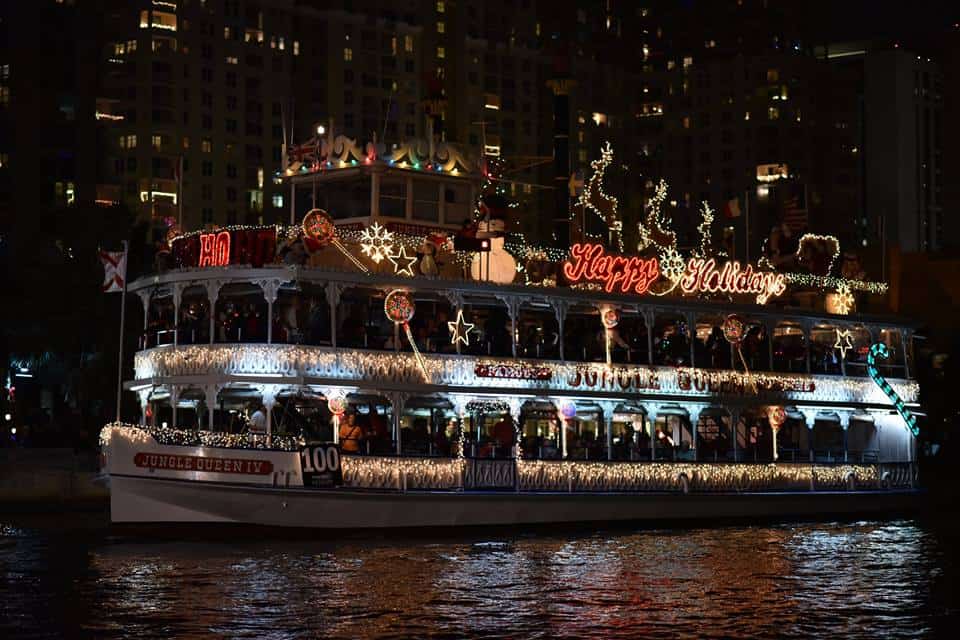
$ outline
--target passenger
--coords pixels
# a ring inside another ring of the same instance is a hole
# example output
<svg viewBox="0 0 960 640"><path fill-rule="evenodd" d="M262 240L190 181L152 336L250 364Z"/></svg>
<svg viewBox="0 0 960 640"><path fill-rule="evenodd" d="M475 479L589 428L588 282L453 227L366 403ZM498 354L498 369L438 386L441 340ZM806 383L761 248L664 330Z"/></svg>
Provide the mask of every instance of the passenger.
<svg viewBox="0 0 960 640"><path fill-rule="evenodd" d="M340 420L338 432L341 450L346 453L359 453L364 436L362 429L355 423L353 414L345 414Z"/></svg>
<svg viewBox="0 0 960 640"><path fill-rule="evenodd" d="M255 403L251 406L255 407L255 411L250 418L248 427L251 434L259 436L267 434L267 419L264 405L261 403Z"/></svg>

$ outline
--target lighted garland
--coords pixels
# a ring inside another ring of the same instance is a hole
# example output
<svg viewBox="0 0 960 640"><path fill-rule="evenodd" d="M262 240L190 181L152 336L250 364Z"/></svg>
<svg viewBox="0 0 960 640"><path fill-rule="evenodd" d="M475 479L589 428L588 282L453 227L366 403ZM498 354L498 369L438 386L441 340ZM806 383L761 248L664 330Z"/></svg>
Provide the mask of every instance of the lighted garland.
<svg viewBox="0 0 960 640"><path fill-rule="evenodd" d="M300 436L282 435L253 435L249 433L236 434L201 430L192 430L128 424L115 422L105 426L100 435L100 446L108 445L112 429L127 429L144 434L160 445L216 447L220 448L270 450L296 451L306 444Z"/></svg>
<svg viewBox="0 0 960 640"><path fill-rule="evenodd" d="M887 359L891 353L885 343L875 343L870 348L867 355L867 366L868 374L890 400L910 431L915 437L919 436L919 428L915 417L906 407L899 395L879 372L876 366L876 357Z"/></svg>

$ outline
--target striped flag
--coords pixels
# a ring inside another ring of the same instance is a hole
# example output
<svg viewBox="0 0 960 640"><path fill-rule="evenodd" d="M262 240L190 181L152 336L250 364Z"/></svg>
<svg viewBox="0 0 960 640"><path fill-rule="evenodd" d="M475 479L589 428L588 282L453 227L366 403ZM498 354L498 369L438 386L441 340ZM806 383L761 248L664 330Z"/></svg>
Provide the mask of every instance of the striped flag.
<svg viewBox="0 0 960 640"><path fill-rule="evenodd" d="M112 252L100 250L99 255L104 267L104 281L102 286L103 292L122 292L124 289L124 280L126 276L126 271L127 257L125 251Z"/></svg>
<svg viewBox="0 0 960 640"><path fill-rule="evenodd" d="M808 227L808 214L802 185L798 185L799 190L783 201L783 221L791 230L796 236Z"/></svg>

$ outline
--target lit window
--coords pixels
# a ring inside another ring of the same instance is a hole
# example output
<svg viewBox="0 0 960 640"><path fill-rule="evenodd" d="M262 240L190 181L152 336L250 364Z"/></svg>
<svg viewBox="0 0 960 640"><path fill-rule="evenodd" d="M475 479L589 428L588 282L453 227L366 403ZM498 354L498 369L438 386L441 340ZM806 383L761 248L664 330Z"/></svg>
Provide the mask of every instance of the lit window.
<svg viewBox="0 0 960 640"><path fill-rule="evenodd" d="M9 154L5 152L0 152L0 168L3 168L9 166Z"/></svg>
<svg viewBox="0 0 960 640"><path fill-rule="evenodd" d="M212 153L212 140L209 138L203 138L201 144L201 151L204 153Z"/></svg>
<svg viewBox="0 0 960 640"><path fill-rule="evenodd" d="M273 207L278 208L283 208L284 204L284 198L282 194L274 194L272 197L272 203Z"/></svg>
<svg viewBox="0 0 960 640"><path fill-rule="evenodd" d="M535 34L538 38L541 34L541 26L539 22L535 22Z"/></svg>
<svg viewBox="0 0 960 640"><path fill-rule="evenodd" d="M127 43L127 53L131 53L137 50L137 41L135 40L128 40Z"/></svg>
<svg viewBox="0 0 960 640"><path fill-rule="evenodd" d="M293 55L298 56L300 51L299 41L295 40L293 42Z"/></svg>
<svg viewBox="0 0 960 640"><path fill-rule="evenodd" d="M149 28L149 10L142 10L140 13L140 28Z"/></svg>
<svg viewBox="0 0 960 640"><path fill-rule="evenodd" d="M437 33L445 33L445 23L441 21L442 22L437 22L436 27Z"/></svg>
<svg viewBox="0 0 960 640"><path fill-rule="evenodd" d="M684 116L682 119L682 125L684 129L689 129L691 125L691 120L689 116Z"/></svg>
<svg viewBox="0 0 960 640"><path fill-rule="evenodd" d="M485 105L484 105L486 109L496 110L500 110L500 99L498 95L492 94L485 94Z"/></svg>
<svg viewBox="0 0 960 640"><path fill-rule="evenodd" d="M587 161L587 150L585 149L579 149L578 154L578 159L580 163L586 163Z"/></svg>
<svg viewBox="0 0 960 640"><path fill-rule="evenodd" d="M597 126L606 125L608 124L608 117L605 113L594 112L591 117L591 118Z"/></svg>
<svg viewBox="0 0 960 640"><path fill-rule="evenodd" d="M263 167L258 167L257 172L257 180L258 188L262 189L264 181L264 171Z"/></svg>
<svg viewBox="0 0 960 640"><path fill-rule="evenodd" d="M767 82L779 82L779 73L777 69L768 69L767 72Z"/></svg>
<svg viewBox="0 0 960 640"><path fill-rule="evenodd" d="M747 110L744 114L744 119L745 121L749 121L750 119L750 112L748 111Z"/></svg>
<svg viewBox="0 0 960 640"><path fill-rule="evenodd" d="M231 27L225 25L224 30L224 39L228 41L231 37Z"/></svg>
<svg viewBox="0 0 960 640"><path fill-rule="evenodd" d="M10 92L9 87L0 86L0 106L8 106L10 102Z"/></svg>
<svg viewBox="0 0 960 640"><path fill-rule="evenodd" d="M162 135L153 134L151 139L152 141L152 146L155 151L160 151L162 147Z"/></svg>
<svg viewBox="0 0 960 640"><path fill-rule="evenodd" d="M152 14L151 23L151 27L173 31L177 31L177 19L175 14L158 11L154 10ZM142 25L142 17L141 19L141 27Z"/></svg>
<svg viewBox="0 0 960 640"><path fill-rule="evenodd" d="M413 37L407 34L404 38L404 48L405 52L410 53L414 52L414 44Z"/></svg>
<svg viewBox="0 0 960 640"><path fill-rule="evenodd" d="M182 139L182 146L184 150L188 150L190 146L190 142L189 137L185 136Z"/></svg>
<svg viewBox="0 0 960 640"><path fill-rule="evenodd" d="M437 46L436 52L437 58L445 58L445 48L441 46Z"/></svg>
<svg viewBox="0 0 960 640"><path fill-rule="evenodd" d="M776 107L768 107L768 120L775 120L779 119L779 109Z"/></svg>
<svg viewBox="0 0 960 640"><path fill-rule="evenodd" d="M801 120L801 110L797 108L795 116L795 120L796 122L800 122Z"/></svg>
<svg viewBox="0 0 960 640"><path fill-rule="evenodd" d="M235 56L227 56L226 59L226 63L234 65L238 64L238 58Z"/></svg>
<svg viewBox="0 0 960 640"><path fill-rule="evenodd" d="M693 65L693 58L688 56L683 58L683 68L686 69Z"/></svg>
<svg viewBox="0 0 960 640"><path fill-rule="evenodd" d="M271 36L270 41L270 48L272 49L276 49L277 45L277 41L276 36Z"/></svg>
<svg viewBox="0 0 960 640"><path fill-rule="evenodd" d="M437 0L436 7L437 12L440 13L444 13L445 11L445 2L442 0Z"/></svg>
<svg viewBox="0 0 960 640"><path fill-rule="evenodd" d="M125 44L121 42L122 43L115 43L114 48L114 52L116 56L120 56L124 55L125 51Z"/></svg>
<svg viewBox="0 0 960 640"><path fill-rule="evenodd" d="M670 59L667 63L667 70L673 70L676 66L676 65L675 61L671 60Z"/></svg>
<svg viewBox="0 0 960 640"><path fill-rule="evenodd" d="M285 50L285 38L281 36L280 38L279 36L278 47L280 51Z"/></svg>
<svg viewBox="0 0 960 640"><path fill-rule="evenodd" d="M350 48L344 48L343 53L343 57L344 61L348 61L346 62L352 61L353 57L352 49Z"/></svg>

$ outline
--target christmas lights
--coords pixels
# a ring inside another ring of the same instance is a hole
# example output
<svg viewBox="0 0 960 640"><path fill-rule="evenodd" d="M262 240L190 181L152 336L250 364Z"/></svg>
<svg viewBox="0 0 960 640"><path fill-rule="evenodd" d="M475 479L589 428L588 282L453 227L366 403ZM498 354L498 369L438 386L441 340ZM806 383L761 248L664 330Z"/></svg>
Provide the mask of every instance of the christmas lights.
<svg viewBox="0 0 960 640"><path fill-rule="evenodd" d="M518 359L495 359L422 353L429 384L464 389L485 389L491 386L490 379L476 374L477 362L493 367L538 367L551 374L543 379L498 379L496 386L501 389L515 389L523 395L560 391L629 393L636 389L654 389L663 395L680 395L693 399L731 393L764 395L836 403L878 403L884 397L869 378L755 372L750 375L757 388L755 393L740 372L665 366L615 365L612 371L606 366L586 363L529 361ZM206 376L210 383L220 380L257 386L264 384L303 384L295 381L306 379L341 380L350 387L362 382L374 389L381 385L423 384L423 373L413 354L382 351L346 350L294 345L226 345L218 344L155 348L135 354L135 375L137 382L168 378L173 385L178 377ZM919 393L916 381L897 381L892 385L906 402L915 402ZM256 376L264 376L264 380L255 383Z"/></svg>
<svg viewBox="0 0 960 640"><path fill-rule="evenodd" d="M765 304L770 297L782 295L786 289L785 275L771 272L754 271L752 264L742 268L738 261L727 261L721 269L717 269L716 262L713 258L706 260L699 258L694 258L689 261L680 286L684 293L705 292L711 293L720 292L735 294L751 293L756 295L757 304Z"/></svg>
<svg viewBox="0 0 960 640"><path fill-rule="evenodd" d="M579 205L594 212L603 222L607 227L611 234L616 234L616 240L619 251L623 252L622 234L620 232L622 228L622 223L619 219L617 210L618 204L617 198L606 194L603 190L602 185L605 174L613 159L613 150L608 140L601 150L601 158L591 162L592 175L586 182L583 191L578 200Z"/></svg>
<svg viewBox="0 0 960 640"><path fill-rule="evenodd" d="M413 268L417 261L416 255L408 255L406 252L406 246L401 244L399 252L395 254L388 252L387 257L392 264L396 275L406 275L412 278L415 274Z"/></svg>
<svg viewBox="0 0 960 640"><path fill-rule="evenodd" d="M576 243L571 248L572 261L564 263L563 272L569 282L577 283L583 280L602 283L605 291L611 292L617 289L624 293L631 292L641 295L647 292L651 283L656 280L659 274L657 258L645 259L634 256L628 258L623 256L606 254L602 245Z"/></svg>
<svg viewBox="0 0 960 640"><path fill-rule="evenodd" d="M447 322L448 328L451 335L451 344L455 346L458 342L462 342L464 346L469 346L469 332L474 329L475 324L469 323L465 321L462 308L457 310L457 317L455 321Z"/></svg>
<svg viewBox="0 0 960 640"><path fill-rule="evenodd" d="M915 437L919 436L919 428L915 417L906 407L900 396L879 372L876 366L876 357L887 359L891 353L885 343L876 343L870 347L867 357L867 366L868 374L874 382L890 400L910 431Z"/></svg>
<svg viewBox="0 0 960 640"><path fill-rule="evenodd" d="M363 254L368 256L376 263L378 264L392 252L393 233L389 231L378 223L374 222L373 224L362 231L360 244Z"/></svg>
<svg viewBox="0 0 960 640"><path fill-rule="evenodd" d="M847 351L853 348L853 339L851 330L836 328L836 341L833 348L840 351L841 355L841 359L845 360Z"/></svg>
<svg viewBox="0 0 960 640"><path fill-rule="evenodd" d="M698 231L699 243L698 247L693 253L693 257L706 258L710 256L712 243L711 238L711 230L714 219L714 213L708 202L701 202L701 222L697 229Z"/></svg>

